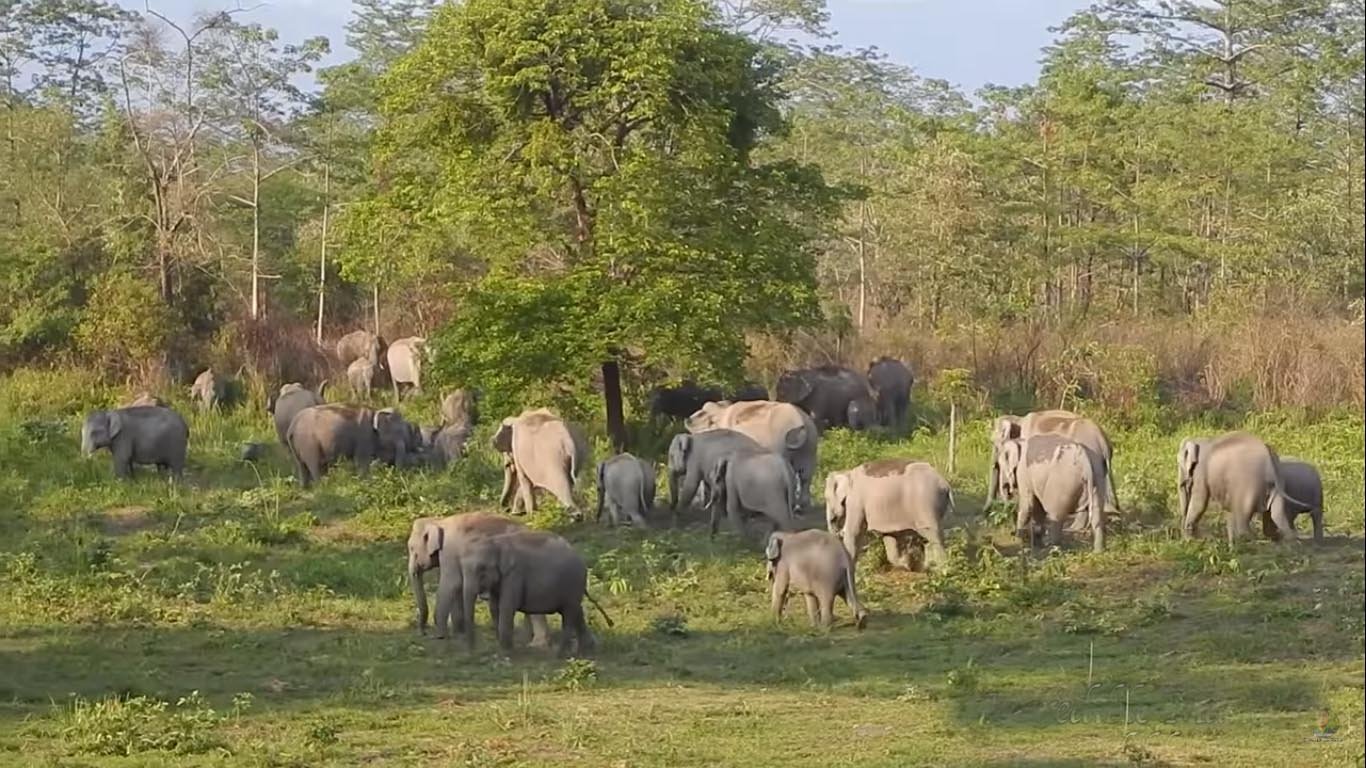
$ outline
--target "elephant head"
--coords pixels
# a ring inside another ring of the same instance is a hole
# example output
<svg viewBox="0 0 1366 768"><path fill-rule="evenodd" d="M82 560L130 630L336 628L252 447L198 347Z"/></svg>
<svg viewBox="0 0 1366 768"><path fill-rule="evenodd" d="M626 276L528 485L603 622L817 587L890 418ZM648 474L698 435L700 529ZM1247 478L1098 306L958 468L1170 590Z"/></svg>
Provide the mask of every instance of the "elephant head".
<svg viewBox="0 0 1366 768"><path fill-rule="evenodd" d="M513 536L504 535L478 538L460 546L461 594L462 621L465 628L468 647L473 648L475 639L474 624L474 607L480 595L495 596L506 579L512 578L518 567ZM495 624L499 617L494 616Z"/></svg>
<svg viewBox="0 0 1366 768"><path fill-rule="evenodd" d="M667 471L669 480L670 496L670 507L674 509L677 505L678 488L687 472L688 457L693 448L693 434L677 434L670 443L667 456Z"/></svg>
<svg viewBox="0 0 1366 768"><path fill-rule="evenodd" d="M989 478L989 485L983 509L990 507L997 495L1000 486L999 461L999 452L1001 447L1005 442L1022 437L1021 418L1009 415L997 417L993 422L991 435L992 449Z"/></svg>
<svg viewBox="0 0 1366 768"><path fill-rule="evenodd" d="M385 408L374 413L372 423L380 453L387 454L392 453L395 466L402 466L406 464L409 447L413 439L413 435L409 425L395 409Z"/></svg>
<svg viewBox="0 0 1366 768"><path fill-rule="evenodd" d="M122 418L118 411L95 411L88 415L83 424L82 431L82 453L87 456L93 454L95 450L108 447L123 428Z"/></svg>
<svg viewBox="0 0 1366 768"><path fill-rule="evenodd" d="M848 513L849 501L852 490L852 479L849 472L832 472L827 475L825 486L825 495L827 528L830 532L838 535L842 532Z"/></svg>
<svg viewBox="0 0 1366 768"><path fill-rule="evenodd" d="M1018 490L1018 469L1023 462L1024 442L1019 439L1011 439L1004 442L997 452L994 473L998 479L1000 493L1004 499L1009 500L1014 499Z"/></svg>
<svg viewBox="0 0 1366 768"><path fill-rule="evenodd" d="M707 402L697 411L685 420L685 426L688 431L694 434L718 428L723 410L731 404L727 401Z"/></svg>
<svg viewBox="0 0 1366 768"><path fill-rule="evenodd" d="M495 450L501 453L507 454L511 454L512 450L512 437L514 425L516 421L516 417L507 417L502 420L499 428L491 438L491 443Z"/></svg>
<svg viewBox="0 0 1366 768"><path fill-rule="evenodd" d="M428 610L423 575L425 571L439 567L438 558L445 541L445 531L435 518L419 518L413 523L407 544L408 554L408 564L407 571L414 600L416 620L419 630L425 632L428 618Z"/></svg>
<svg viewBox="0 0 1366 768"><path fill-rule="evenodd" d="M768 580L772 581L775 576L778 562L781 558L783 545L787 534L781 531L775 531L770 534L765 548L766 574Z"/></svg>
<svg viewBox="0 0 1366 768"><path fill-rule="evenodd" d="M1177 462L1178 466L1178 481L1180 513L1184 520L1195 479L1196 471L1205 441L1197 438L1189 438L1182 441L1178 450Z"/></svg>
<svg viewBox="0 0 1366 768"><path fill-rule="evenodd" d="M800 403L812 394L814 387L810 371L790 371L781 375L775 386L775 395L777 400L790 403Z"/></svg>
<svg viewBox="0 0 1366 768"><path fill-rule="evenodd" d="M865 430L875 426L877 419L875 400L868 397L861 397L850 401L847 407L847 422L850 428L856 430Z"/></svg>

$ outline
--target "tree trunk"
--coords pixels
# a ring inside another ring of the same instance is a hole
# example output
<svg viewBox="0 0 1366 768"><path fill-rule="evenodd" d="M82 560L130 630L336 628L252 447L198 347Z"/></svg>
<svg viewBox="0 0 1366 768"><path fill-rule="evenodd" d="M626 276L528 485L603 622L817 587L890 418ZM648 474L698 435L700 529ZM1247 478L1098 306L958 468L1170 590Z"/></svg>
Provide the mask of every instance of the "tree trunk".
<svg viewBox="0 0 1366 768"><path fill-rule="evenodd" d="M260 318L260 265L259 261L260 231L259 201L261 179L260 168L260 154L259 147L253 147L252 226L251 279L251 292L250 315L254 321Z"/></svg>
<svg viewBox="0 0 1366 768"><path fill-rule="evenodd" d="M619 363L615 359L602 362L601 367L608 434L612 441L614 449L617 453L625 452L627 445L627 437L624 419Z"/></svg>
<svg viewBox="0 0 1366 768"><path fill-rule="evenodd" d="M327 243L329 231L330 187L330 163L324 165L324 183L319 271L318 301L316 331L316 341L320 346L323 342L323 333L326 279L327 275Z"/></svg>
<svg viewBox="0 0 1366 768"><path fill-rule="evenodd" d="M949 437L948 456L948 473L951 477L955 474L956 464L956 423L957 419L956 410L956 402L951 399L950 408Z"/></svg>

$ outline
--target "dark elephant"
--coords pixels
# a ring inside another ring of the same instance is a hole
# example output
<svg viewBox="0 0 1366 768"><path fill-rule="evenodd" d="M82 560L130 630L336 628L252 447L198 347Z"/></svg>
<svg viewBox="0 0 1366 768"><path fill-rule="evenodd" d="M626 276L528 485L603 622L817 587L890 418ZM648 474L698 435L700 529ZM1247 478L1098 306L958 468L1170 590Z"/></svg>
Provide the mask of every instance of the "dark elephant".
<svg viewBox="0 0 1366 768"><path fill-rule="evenodd" d="M820 429L839 425L862 431L875 425L876 406L868 379L862 374L847 368L835 366L820 366L785 373L778 380L775 390L777 400L795 405L807 412Z"/></svg>
<svg viewBox="0 0 1366 768"><path fill-rule="evenodd" d="M913 374L907 366L899 360L883 356L872 361L868 369L867 378L875 398L876 404L877 420L880 426L901 432L907 428L912 385L914 381Z"/></svg>
<svg viewBox="0 0 1366 768"><path fill-rule="evenodd" d="M733 391L729 399L733 402L758 401L769 400L769 392L763 385L751 382L742 385Z"/></svg>
<svg viewBox="0 0 1366 768"><path fill-rule="evenodd" d="M342 458L351 459L359 473L366 474L372 459L391 451L400 465L404 464L410 433L407 424L392 411L375 412L365 408L343 404L328 404L305 408L295 416L289 427L287 443L296 465L296 474L302 486L307 487L321 478L331 464Z"/></svg>
<svg viewBox="0 0 1366 768"><path fill-rule="evenodd" d="M127 478L132 477L135 464L152 464L169 471L172 476L178 478L182 475L186 459L189 430L184 418L170 408L155 406L136 406L104 411L94 411L87 416L82 427L82 452L89 457L97 449L108 448L113 456L113 470L116 477Z"/></svg>
<svg viewBox="0 0 1366 768"><path fill-rule="evenodd" d="M651 392L649 404L651 416L660 416L676 419L685 419L698 410L706 403L724 400L724 395L721 389L716 387L699 385L689 380L676 387L657 387Z"/></svg>

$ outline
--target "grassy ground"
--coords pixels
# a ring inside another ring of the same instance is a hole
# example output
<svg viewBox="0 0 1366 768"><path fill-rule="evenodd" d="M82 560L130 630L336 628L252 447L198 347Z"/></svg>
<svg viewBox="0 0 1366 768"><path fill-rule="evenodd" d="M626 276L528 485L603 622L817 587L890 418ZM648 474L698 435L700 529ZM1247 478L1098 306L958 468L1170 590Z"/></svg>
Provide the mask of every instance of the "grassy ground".
<svg viewBox="0 0 1366 768"><path fill-rule="evenodd" d="M1115 431L1120 500L1136 514L1106 553L1093 556L1080 544L1049 557L1020 555L1004 529L977 515L986 461L986 422L965 427L954 482L958 503L949 569L933 577L881 570L876 549L860 562L861 590L872 615L868 630L857 634L846 611L829 635L810 630L799 610L778 627L769 618L760 552L727 534L710 542L697 519L681 530L629 531L568 524L544 510L533 523L561 531L593 561L592 586L617 622L610 630L593 616L601 647L592 661L566 661L525 649L510 659L496 654L486 620L476 654L415 635L402 573L403 539L414 515L491 508L500 475L481 433L477 454L448 475L377 471L367 483L342 470L308 493L293 487L280 454L255 467L236 461L239 442L273 436L265 414L253 408L192 420L191 469L180 489L149 475L121 485L110 478L107 453L85 461L77 453L80 413L117 397L76 376L20 374L0 382L0 765L534 765L554 761L586 766L1073 766L1118 765L1319 766L1363 764L1363 423L1359 413L1304 423L1292 417L1258 416L1244 424L1282 450L1316 461L1326 478L1329 540L1323 546L1221 545L1222 519L1211 512L1201 542L1183 543L1174 534L1174 453L1180 437L1223 427L1180 424ZM880 456L908 454L946 466L946 438L927 430L899 442L833 433L822 443L822 467L842 467Z"/></svg>

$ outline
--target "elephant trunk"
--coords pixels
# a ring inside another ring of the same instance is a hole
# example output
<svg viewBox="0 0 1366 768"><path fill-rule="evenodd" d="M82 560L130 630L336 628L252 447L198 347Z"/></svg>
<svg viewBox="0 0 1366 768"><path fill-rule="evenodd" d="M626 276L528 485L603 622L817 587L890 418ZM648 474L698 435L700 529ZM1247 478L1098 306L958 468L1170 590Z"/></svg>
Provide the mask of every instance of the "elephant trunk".
<svg viewBox="0 0 1366 768"><path fill-rule="evenodd" d="M82 437L82 446L81 444L82 455L86 457L93 455L95 448L92 438L89 434L84 434Z"/></svg>
<svg viewBox="0 0 1366 768"><path fill-rule="evenodd" d="M410 586L414 600L418 630L424 634L428 623L428 608L423 574L423 570L415 566L410 566Z"/></svg>

